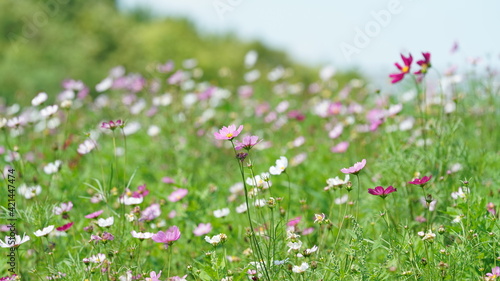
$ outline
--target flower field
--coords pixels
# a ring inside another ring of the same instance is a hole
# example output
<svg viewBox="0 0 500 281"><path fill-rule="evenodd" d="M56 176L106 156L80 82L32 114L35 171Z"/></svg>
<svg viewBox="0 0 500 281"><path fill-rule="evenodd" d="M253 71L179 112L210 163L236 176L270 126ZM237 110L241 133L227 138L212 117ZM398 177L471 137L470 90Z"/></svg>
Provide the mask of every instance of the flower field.
<svg viewBox="0 0 500 281"><path fill-rule="evenodd" d="M300 71L276 65L269 72L256 66L259 54L252 50L241 59L243 72L221 67L217 80L206 80L195 58L178 63L158 63L143 73L130 73L123 67L115 67L95 86L75 78L62 81L60 92L41 92L0 104L0 151L3 173L0 226L2 254L6 261L0 264L1 280L402 280L500 280L499 222L500 189L499 132L500 109L498 73L474 62L462 69L434 69L431 54L402 54L394 73L387 73L387 87L375 90L364 78L344 79L331 67L322 68L313 82L303 77Z"/></svg>

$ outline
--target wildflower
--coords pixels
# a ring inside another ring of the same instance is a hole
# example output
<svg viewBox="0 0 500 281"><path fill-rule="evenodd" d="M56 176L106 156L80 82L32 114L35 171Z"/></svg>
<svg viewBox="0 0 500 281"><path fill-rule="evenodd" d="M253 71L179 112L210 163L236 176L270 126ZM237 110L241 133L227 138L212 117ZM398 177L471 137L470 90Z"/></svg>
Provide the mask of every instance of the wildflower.
<svg viewBox="0 0 500 281"><path fill-rule="evenodd" d="M180 188L175 190L168 196L168 200L171 202L176 202L180 200L188 194L188 191L189 190Z"/></svg>
<svg viewBox="0 0 500 281"><path fill-rule="evenodd" d="M327 185L328 186L323 189L326 191L334 187L340 187L343 185L347 184L350 178L349 174L346 174L344 180L341 180L338 176L334 178L330 178L326 180Z"/></svg>
<svg viewBox="0 0 500 281"><path fill-rule="evenodd" d="M125 124L122 120L118 120L115 122L111 120L108 122L103 122L101 126L101 128L106 129L112 130L113 131L117 128L119 127L122 128L126 125Z"/></svg>
<svg viewBox="0 0 500 281"><path fill-rule="evenodd" d="M141 219L140 217L139 221L150 221L160 216L161 214L161 209L159 204L158 203L154 203L149 206L141 212Z"/></svg>
<svg viewBox="0 0 500 281"><path fill-rule="evenodd" d="M294 242L291 242L293 241L287 243L287 245L289 248L288 252L293 251L291 250L299 251L302 246L302 241L298 240Z"/></svg>
<svg viewBox="0 0 500 281"><path fill-rule="evenodd" d="M162 271L161 270L157 273L154 271L150 272L150 277L145 278L146 281L160 281L160 279L159 279L161 276Z"/></svg>
<svg viewBox="0 0 500 281"><path fill-rule="evenodd" d="M352 167L346 168L341 169L340 171L345 174L357 174L365 167L366 163L366 159L364 159L360 162L355 163Z"/></svg>
<svg viewBox="0 0 500 281"><path fill-rule="evenodd" d="M463 214L455 216L453 220L452 219L452 223L460 223L461 221L465 216Z"/></svg>
<svg viewBox="0 0 500 281"><path fill-rule="evenodd" d="M314 223L318 223L321 224L325 221L325 217L326 217L324 213L320 214L316 214L314 215L315 217Z"/></svg>
<svg viewBox="0 0 500 281"><path fill-rule="evenodd" d="M101 227L109 227L114 224L114 217L110 217L106 219L100 218L98 219L97 224Z"/></svg>
<svg viewBox="0 0 500 281"><path fill-rule="evenodd" d="M343 197L338 198L337 197L334 201L335 204L340 205L346 203L348 200L348 195L346 194L342 196Z"/></svg>
<svg viewBox="0 0 500 281"><path fill-rule="evenodd" d="M147 196L148 195L150 191L147 189L145 184L143 185L138 186L137 191L135 191L132 193L132 197L138 198Z"/></svg>
<svg viewBox="0 0 500 281"><path fill-rule="evenodd" d="M384 198L388 196L387 195L393 192L395 192L398 190L390 186L385 189L381 186L378 186L374 189L368 189L368 191L370 194L380 196L380 197L386 199Z"/></svg>
<svg viewBox="0 0 500 281"><path fill-rule="evenodd" d="M51 105L53 106L48 106L40 111L41 116L45 117L46 118L51 116L58 112L58 105Z"/></svg>
<svg viewBox="0 0 500 281"><path fill-rule="evenodd" d="M428 52L424 53L424 51L422 54L424 58L425 59L417 61L417 63L421 68L420 70L414 73L415 74L426 74L428 69L429 68L431 67L430 58L431 54Z"/></svg>
<svg viewBox="0 0 500 281"><path fill-rule="evenodd" d="M302 217L300 216L295 218L291 219L289 222L288 221L286 225L288 226L292 226L292 227L296 225L300 222Z"/></svg>
<svg viewBox="0 0 500 281"><path fill-rule="evenodd" d="M309 267L309 266L307 262L303 262L300 266L294 266L293 265L292 270L294 273L298 273L300 274L305 272Z"/></svg>
<svg viewBox="0 0 500 281"><path fill-rule="evenodd" d="M487 211L494 216L496 216L496 209L494 203L491 202L487 204Z"/></svg>
<svg viewBox="0 0 500 281"><path fill-rule="evenodd" d="M403 61L404 65L405 66L401 66L399 63L395 63L395 65L400 71L400 73L397 73L389 75L390 78L392 78L391 83L396 83L402 80L406 74L408 74L410 71L411 64L413 60L413 59L410 53L408 57L406 57L401 54L401 57Z"/></svg>
<svg viewBox="0 0 500 281"><path fill-rule="evenodd" d="M59 171L61 167L63 161L57 160L55 162L47 164L43 169L46 174L50 175L55 173Z"/></svg>
<svg viewBox="0 0 500 281"><path fill-rule="evenodd" d="M131 233L132 237L140 239L140 240L149 239L153 236L153 233L147 232L136 232L134 229Z"/></svg>
<svg viewBox="0 0 500 281"><path fill-rule="evenodd" d="M416 178L412 181L408 182L409 184L420 185L422 187L424 187L427 182L432 178L432 175L428 176L425 176L420 179L418 178Z"/></svg>
<svg viewBox="0 0 500 281"><path fill-rule="evenodd" d="M47 235L54 230L54 225L49 225L51 226L46 227L41 230L38 230L34 232L34 235L38 237L46 236Z"/></svg>
<svg viewBox="0 0 500 281"><path fill-rule="evenodd" d="M418 232L418 235L423 238L421 239L424 241L433 242L433 241L436 236L436 234L435 234L430 230L426 233L422 232L424 231Z"/></svg>
<svg viewBox="0 0 500 281"><path fill-rule="evenodd" d="M32 99L31 103L33 106L37 106L41 104L47 100L48 96L45 92L40 92Z"/></svg>
<svg viewBox="0 0 500 281"><path fill-rule="evenodd" d="M469 189L465 187L459 187L458 191L456 192L452 192L451 197L452 195L452 198L456 200L456 199L460 198L464 199L466 198L468 193L470 193Z"/></svg>
<svg viewBox="0 0 500 281"><path fill-rule="evenodd" d="M247 178L246 183L251 186L255 186L263 189L267 189L271 187L272 186L272 182L270 180L270 174L265 172L260 175L257 175L253 178Z"/></svg>
<svg viewBox="0 0 500 281"><path fill-rule="evenodd" d="M281 156L277 161L276 159L276 164L275 166L271 166L269 170L269 173L273 175L279 175L285 171L288 165L288 161L286 157L285 156Z"/></svg>
<svg viewBox="0 0 500 281"><path fill-rule="evenodd" d="M62 216L67 218L67 214L73 207L73 205L71 201L70 202L64 203L61 204L60 207L56 206L53 209L53 213L56 215L62 215Z"/></svg>
<svg viewBox="0 0 500 281"><path fill-rule="evenodd" d="M22 183L18 188L18 192L27 199L30 199L40 194L42 190L41 186L39 185L27 187L26 184Z"/></svg>
<svg viewBox="0 0 500 281"><path fill-rule="evenodd" d="M174 276L169 278L168 281L187 281L187 275L182 276L184 277Z"/></svg>
<svg viewBox="0 0 500 281"><path fill-rule="evenodd" d="M313 247L309 249L305 249L303 255L307 257L307 256L311 256L310 255L318 250L318 248L315 244Z"/></svg>
<svg viewBox="0 0 500 281"><path fill-rule="evenodd" d="M242 203L242 204L236 207L236 212L239 213L243 213L247 211L248 210L247 205L246 203Z"/></svg>
<svg viewBox="0 0 500 281"><path fill-rule="evenodd" d="M88 139L83 142L83 143L78 146L77 152L81 155L87 154L93 150L96 147L96 143L93 141Z"/></svg>
<svg viewBox="0 0 500 281"><path fill-rule="evenodd" d="M193 234L196 236L200 236L204 235L208 233L212 230L212 225L209 223L201 223L194 229Z"/></svg>
<svg viewBox="0 0 500 281"><path fill-rule="evenodd" d="M231 140L236 137L240 134L243 128L243 125L240 125L237 130L235 125L229 125L228 127L222 126L224 127L218 131L220 132L214 132L214 135L216 139L223 140Z"/></svg>
<svg viewBox="0 0 500 281"><path fill-rule="evenodd" d="M110 233L106 232L103 232L102 237L103 242L110 241L114 240L114 236Z"/></svg>
<svg viewBox="0 0 500 281"><path fill-rule="evenodd" d="M216 246L223 243L227 240L227 235L221 233L212 237L206 236L204 238L206 242L213 245L214 246Z"/></svg>
<svg viewBox="0 0 500 281"><path fill-rule="evenodd" d="M254 146L263 140L259 140L259 137L257 136L245 136L242 142L240 142L236 140L235 143L235 149L238 150L244 149L248 151Z"/></svg>
<svg viewBox="0 0 500 281"><path fill-rule="evenodd" d="M159 243L163 243L167 245L171 245L180 238L181 234L177 226L173 226L171 227L165 231L160 231L152 236L151 239L156 242Z"/></svg>
<svg viewBox="0 0 500 281"><path fill-rule="evenodd" d="M68 223L64 225L57 228L56 229L57 231L64 232L68 230L73 226L74 222L69 222L71 223Z"/></svg>
<svg viewBox="0 0 500 281"><path fill-rule="evenodd" d="M137 197L139 198L134 197L130 197L126 195L123 195L123 196L119 198L119 202L125 205L135 205L139 204L143 202L143 197Z"/></svg>
<svg viewBox="0 0 500 281"><path fill-rule="evenodd" d="M224 217L228 215L229 215L230 211L230 209L228 208L222 208L224 209L215 210L213 213L216 218L219 218Z"/></svg>
<svg viewBox="0 0 500 281"><path fill-rule="evenodd" d="M100 210L89 214L85 216L85 218L90 219L96 218L103 213L103 210Z"/></svg>
<svg viewBox="0 0 500 281"><path fill-rule="evenodd" d="M25 234L24 234L22 238L21 237L20 235L15 235L15 237L10 236L6 236L5 238L5 242L1 240L0 241L0 247L5 248L9 248L14 247L14 248L18 247L22 244L30 240L30 237Z"/></svg>
<svg viewBox="0 0 500 281"><path fill-rule="evenodd" d="M330 151L333 153L342 153L346 152L349 146L349 142L345 141L343 141L332 147L331 147Z"/></svg>
<svg viewBox="0 0 500 281"><path fill-rule="evenodd" d="M84 263L86 259L88 262L97 263L101 263L105 261L106 259L106 255L101 253L98 254L90 257L91 258L85 259L84 258Z"/></svg>
<svg viewBox="0 0 500 281"><path fill-rule="evenodd" d="M485 278L483 279L488 280L494 280L498 277L500 277L500 267L497 266L497 267L492 268L492 269L491 273L487 273Z"/></svg>

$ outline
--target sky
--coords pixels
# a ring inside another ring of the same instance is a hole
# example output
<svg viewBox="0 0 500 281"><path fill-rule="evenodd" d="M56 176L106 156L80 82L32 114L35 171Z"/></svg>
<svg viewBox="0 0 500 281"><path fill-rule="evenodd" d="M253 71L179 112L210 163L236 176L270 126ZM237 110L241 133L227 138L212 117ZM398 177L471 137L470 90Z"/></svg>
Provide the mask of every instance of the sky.
<svg viewBox="0 0 500 281"><path fill-rule="evenodd" d="M295 61L314 66L332 65L339 69L353 67L365 73L374 75L396 71L393 63L400 61L400 53L406 54L411 51L415 59L420 59L422 51L431 52L433 65L442 72L452 65L463 67L471 67L466 63L470 58L482 57L480 65L500 65L500 38L498 29L500 28L500 1L494 0L473 1L457 0L376 0L354 1L325 0L303 1L295 0L281 1L247 0L119 0L119 6L124 10L139 6L150 8L155 14L163 16L183 16L192 20L201 32L220 33L232 32L243 40L260 40L269 46L286 51ZM459 47L457 52L452 54L450 50L456 41Z"/></svg>

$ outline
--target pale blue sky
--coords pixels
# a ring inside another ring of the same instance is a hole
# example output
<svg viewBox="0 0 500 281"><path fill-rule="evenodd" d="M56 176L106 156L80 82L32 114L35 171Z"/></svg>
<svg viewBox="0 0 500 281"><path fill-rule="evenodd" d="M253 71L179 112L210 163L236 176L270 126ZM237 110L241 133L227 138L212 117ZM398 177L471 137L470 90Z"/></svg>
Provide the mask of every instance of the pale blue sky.
<svg viewBox="0 0 500 281"><path fill-rule="evenodd" d="M339 67L354 66L368 73L384 73L396 70L392 64L399 60L399 53L411 51L416 58L420 57L420 51L431 51L433 64L443 71L451 64L465 65L466 58L479 56L485 58L482 65L485 66L487 59L499 66L500 44L499 30L500 26L500 1L494 0L475 1L455 0L367 0L363 1L317 0L313 1L217 0L120 0L121 7L126 8L140 5L152 7L155 13L163 15L185 16L193 21L200 30L216 33L231 31L243 39L260 39L270 46L287 51L295 60L315 66L330 64ZM456 40L459 44L459 52L451 56L450 49Z"/></svg>

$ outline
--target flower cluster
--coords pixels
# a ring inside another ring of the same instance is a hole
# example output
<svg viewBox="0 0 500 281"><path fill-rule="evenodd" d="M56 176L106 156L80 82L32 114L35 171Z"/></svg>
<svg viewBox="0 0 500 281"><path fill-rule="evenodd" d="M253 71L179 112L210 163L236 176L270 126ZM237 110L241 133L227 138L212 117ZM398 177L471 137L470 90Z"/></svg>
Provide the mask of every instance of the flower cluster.
<svg viewBox="0 0 500 281"><path fill-rule="evenodd" d="M401 53L401 57L403 61L403 66L396 62L395 65L399 71L398 73L390 74L389 76L391 79L391 83L396 83L402 80L406 76L404 75L410 74L411 66L413 59L412 55L410 53L407 58ZM422 52L423 59L416 62L420 67L420 69L414 73L418 78L426 74L428 70L431 66L430 57L431 56L429 52Z"/></svg>

